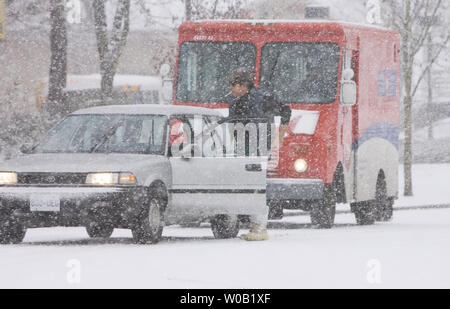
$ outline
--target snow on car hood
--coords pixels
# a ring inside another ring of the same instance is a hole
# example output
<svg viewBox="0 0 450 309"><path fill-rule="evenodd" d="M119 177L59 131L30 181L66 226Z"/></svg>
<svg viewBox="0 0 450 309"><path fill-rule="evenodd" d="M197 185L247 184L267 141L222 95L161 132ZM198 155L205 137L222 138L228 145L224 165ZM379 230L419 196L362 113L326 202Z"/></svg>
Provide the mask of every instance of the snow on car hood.
<svg viewBox="0 0 450 309"><path fill-rule="evenodd" d="M154 155L130 154L123 154L111 153L107 154L95 153L42 153L22 156L0 163L0 171L25 172L65 172L69 173L84 172L110 172L127 171L132 172L138 169L144 165L148 166L151 164L158 164L167 161L165 157Z"/></svg>

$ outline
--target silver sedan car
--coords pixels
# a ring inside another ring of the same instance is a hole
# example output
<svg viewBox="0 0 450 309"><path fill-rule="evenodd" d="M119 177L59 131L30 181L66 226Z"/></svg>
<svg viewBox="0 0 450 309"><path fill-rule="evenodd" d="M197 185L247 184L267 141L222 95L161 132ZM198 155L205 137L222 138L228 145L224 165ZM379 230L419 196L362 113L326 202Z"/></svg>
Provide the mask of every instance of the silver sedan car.
<svg viewBox="0 0 450 309"><path fill-rule="evenodd" d="M217 128L222 117L217 111L196 107L149 105L118 105L83 109L69 115L53 128L40 143L20 157L0 163L0 243L18 243L23 240L27 228L59 226L85 226L89 237L109 237L115 228L128 228L132 230L133 238L137 243L156 243L160 239L165 225L204 220L210 220L213 233L216 238L228 238L237 236L239 229L239 220L246 216L266 213L266 157L230 155L226 148L233 144L231 134L219 134Z"/></svg>

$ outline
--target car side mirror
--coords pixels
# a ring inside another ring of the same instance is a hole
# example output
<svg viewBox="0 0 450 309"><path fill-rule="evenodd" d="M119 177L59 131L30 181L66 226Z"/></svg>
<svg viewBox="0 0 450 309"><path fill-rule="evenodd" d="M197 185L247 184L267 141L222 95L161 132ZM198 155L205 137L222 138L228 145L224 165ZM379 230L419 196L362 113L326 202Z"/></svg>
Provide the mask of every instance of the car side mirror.
<svg viewBox="0 0 450 309"><path fill-rule="evenodd" d="M35 147L35 145L30 143L24 143L26 144L22 144L19 149L22 154L31 154L33 151Z"/></svg>
<svg viewBox="0 0 450 309"><path fill-rule="evenodd" d="M184 134L183 126L183 122L181 120L175 119L177 120L171 120L170 125L170 127L169 132L170 130L169 139L169 146L173 146L171 145L186 143L187 141L186 137Z"/></svg>

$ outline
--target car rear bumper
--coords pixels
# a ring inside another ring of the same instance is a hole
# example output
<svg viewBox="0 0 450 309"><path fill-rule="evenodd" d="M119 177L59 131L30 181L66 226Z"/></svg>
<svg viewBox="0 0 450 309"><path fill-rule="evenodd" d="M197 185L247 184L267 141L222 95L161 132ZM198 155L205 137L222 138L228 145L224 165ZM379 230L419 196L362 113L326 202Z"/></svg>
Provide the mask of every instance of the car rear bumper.
<svg viewBox="0 0 450 309"><path fill-rule="evenodd" d="M83 186L77 187L72 186L62 187L38 186L9 186L7 187L0 187L0 216L18 220L27 227L66 226L84 226L91 220L95 219L104 220L109 220L117 227L127 227L139 214L147 198L147 191L142 187L87 187ZM59 211L31 211L30 206L30 196L40 196L45 198L47 196L57 197L60 202Z"/></svg>
<svg viewBox="0 0 450 309"><path fill-rule="evenodd" d="M324 188L324 184L322 180L316 179L304 179L282 178L267 178L267 200L314 200L321 199L323 195Z"/></svg>

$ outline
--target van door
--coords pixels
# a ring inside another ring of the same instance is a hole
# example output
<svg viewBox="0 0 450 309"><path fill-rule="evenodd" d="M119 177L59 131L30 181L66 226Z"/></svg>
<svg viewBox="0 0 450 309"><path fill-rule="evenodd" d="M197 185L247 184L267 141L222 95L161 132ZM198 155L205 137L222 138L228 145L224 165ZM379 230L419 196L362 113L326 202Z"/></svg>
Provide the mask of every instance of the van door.
<svg viewBox="0 0 450 309"><path fill-rule="evenodd" d="M223 126L218 126L212 131L208 129L212 125L206 117L201 117L201 129L204 134L201 139L195 138L190 139L193 144L183 157L173 155L169 158L172 170L172 187L171 191L173 215L181 219L192 219L200 217L209 217L219 214L242 215L266 214L266 179L267 157L258 157L238 156L228 153L226 147L232 144L229 134L223 134L224 130ZM187 118L183 118L183 123L193 136L199 137L198 131L199 125Z"/></svg>
<svg viewBox="0 0 450 309"><path fill-rule="evenodd" d="M343 167L345 186L346 200L351 201L355 199L356 186L355 177L357 160L356 162L357 149L354 149L355 144L353 142L355 139L355 121L357 113L359 86L358 71L359 57L359 53L357 50L347 49L345 51L343 64L345 69L350 68L355 72L353 79L357 86L357 102L355 106L340 106L340 111L342 119L341 126L341 144L343 155ZM337 202L344 202L342 199Z"/></svg>

